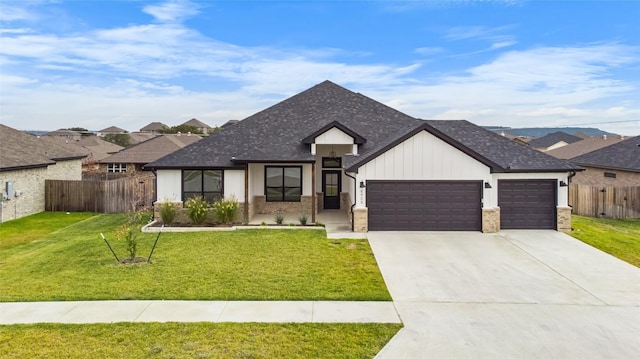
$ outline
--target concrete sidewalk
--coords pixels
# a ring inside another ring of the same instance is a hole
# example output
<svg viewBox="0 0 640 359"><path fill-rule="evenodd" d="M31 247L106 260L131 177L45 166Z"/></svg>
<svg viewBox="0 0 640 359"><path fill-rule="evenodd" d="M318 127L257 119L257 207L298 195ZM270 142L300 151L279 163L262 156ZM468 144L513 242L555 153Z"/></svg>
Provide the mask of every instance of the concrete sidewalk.
<svg viewBox="0 0 640 359"><path fill-rule="evenodd" d="M128 322L276 322L349 323L401 323L393 302L304 301L170 301L133 300L129 301L80 301L58 302L30 302L0 303L0 325L38 323L70 323L74 324Z"/></svg>

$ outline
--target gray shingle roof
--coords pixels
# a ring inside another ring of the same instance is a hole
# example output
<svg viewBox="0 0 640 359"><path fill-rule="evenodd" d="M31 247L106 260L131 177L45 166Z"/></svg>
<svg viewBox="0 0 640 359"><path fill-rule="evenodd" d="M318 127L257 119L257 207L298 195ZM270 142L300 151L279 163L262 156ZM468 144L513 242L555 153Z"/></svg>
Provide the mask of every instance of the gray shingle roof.
<svg viewBox="0 0 640 359"><path fill-rule="evenodd" d="M195 142L199 141L203 137L196 135L183 135L167 134L165 135L160 135L139 143L128 147L100 161L102 163L130 163L147 164Z"/></svg>
<svg viewBox="0 0 640 359"><path fill-rule="evenodd" d="M570 161L574 163L585 166L625 170L629 171L640 172L640 136L636 136L609 146L588 153L574 158Z"/></svg>
<svg viewBox="0 0 640 359"><path fill-rule="evenodd" d="M245 162L311 162L316 160L310 152L310 145L301 142L320 130L337 123L367 141L359 146L359 155L344 157L344 167L353 171L386 150L419 131L425 130L432 133L490 166L493 171L570 171L578 167L521 145L466 121L426 121L416 119L362 95L348 90L328 81L326 81L249 117L230 127L147 165L148 168L183 168L236 167Z"/></svg>
<svg viewBox="0 0 640 359"><path fill-rule="evenodd" d="M557 131L538 138L532 140L528 142L531 147L536 148L546 148L551 146L559 142L563 141L568 144L582 140L582 138L577 136L572 135L561 131Z"/></svg>
<svg viewBox="0 0 640 359"><path fill-rule="evenodd" d="M624 140L626 138L619 136L610 135L606 136L600 136L588 137L580 141L575 142L562 147L545 152L547 154L562 159L569 159L606 147Z"/></svg>
<svg viewBox="0 0 640 359"><path fill-rule="evenodd" d="M64 139L56 137L48 136L37 137L12 128L4 125L0 125L0 171L14 170L28 168L43 167L60 161L84 158L88 155L88 151L76 147L65 143Z"/></svg>
<svg viewBox="0 0 640 359"><path fill-rule="evenodd" d="M210 126L206 124L195 118L193 118L183 123L182 125L191 126L197 128L211 128Z"/></svg>
<svg viewBox="0 0 640 359"><path fill-rule="evenodd" d="M158 131L169 128L170 127L160 122L152 122L140 129L141 132L150 131Z"/></svg>

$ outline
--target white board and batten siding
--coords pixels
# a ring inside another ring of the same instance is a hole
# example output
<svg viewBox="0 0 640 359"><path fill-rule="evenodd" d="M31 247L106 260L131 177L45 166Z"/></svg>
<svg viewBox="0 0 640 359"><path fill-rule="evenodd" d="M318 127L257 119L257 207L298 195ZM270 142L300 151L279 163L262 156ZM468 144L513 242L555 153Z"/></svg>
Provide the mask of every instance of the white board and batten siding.
<svg viewBox="0 0 640 359"><path fill-rule="evenodd" d="M239 203L244 203L245 199L245 179L244 170L224 170L223 179L224 183L223 185L224 197L227 198L233 195Z"/></svg>
<svg viewBox="0 0 640 359"><path fill-rule="evenodd" d="M357 182L371 180L460 180L491 181L490 168L426 131L421 131L368 162L358 169ZM357 207L364 207L366 202L364 196L366 191L361 190L358 194Z"/></svg>
<svg viewBox="0 0 640 359"><path fill-rule="evenodd" d="M355 143L353 137L352 137L341 130L335 127L334 127L317 136L314 141L315 145L328 144L332 144L336 145L343 144L347 144L351 145Z"/></svg>

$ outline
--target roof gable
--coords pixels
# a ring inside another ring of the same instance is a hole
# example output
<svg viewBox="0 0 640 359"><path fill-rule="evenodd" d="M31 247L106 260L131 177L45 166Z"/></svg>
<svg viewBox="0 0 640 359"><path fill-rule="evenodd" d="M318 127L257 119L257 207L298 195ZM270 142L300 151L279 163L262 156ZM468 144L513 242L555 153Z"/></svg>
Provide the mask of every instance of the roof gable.
<svg viewBox="0 0 640 359"><path fill-rule="evenodd" d="M307 144L315 143L316 138L322 135L335 128L354 139L353 140L353 144L364 144L366 141L366 139L342 124L338 121L334 121L330 123L315 131L301 141L302 143Z"/></svg>
<svg viewBox="0 0 640 359"><path fill-rule="evenodd" d="M557 131L538 138L532 140L528 142L531 147L538 148L547 148L551 146L560 142L565 142L566 144L570 144L582 140L582 138L577 136L572 135L561 131Z"/></svg>
<svg viewBox="0 0 640 359"><path fill-rule="evenodd" d="M211 128L210 126L202 122L195 118L192 118L192 119L183 123L182 125L189 126L197 128Z"/></svg>

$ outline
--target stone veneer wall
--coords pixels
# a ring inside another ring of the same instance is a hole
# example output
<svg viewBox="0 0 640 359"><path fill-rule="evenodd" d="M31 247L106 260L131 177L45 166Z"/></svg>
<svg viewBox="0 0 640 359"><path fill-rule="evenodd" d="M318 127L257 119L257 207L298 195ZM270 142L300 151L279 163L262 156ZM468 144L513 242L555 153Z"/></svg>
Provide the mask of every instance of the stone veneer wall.
<svg viewBox="0 0 640 359"><path fill-rule="evenodd" d="M311 217L312 200L312 196L301 196L301 202L266 202L266 196L254 196L253 200L254 214L275 214L279 212L283 214L292 214L297 216L300 215L305 214Z"/></svg>
<svg viewBox="0 0 640 359"><path fill-rule="evenodd" d="M353 212L354 228L354 232L368 232L368 208L354 208Z"/></svg>
<svg viewBox="0 0 640 359"><path fill-rule="evenodd" d="M500 229L500 207L495 207L497 208L492 208L482 209L482 233L497 233Z"/></svg>
<svg viewBox="0 0 640 359"><path fill-rule="evenodd" d="M563 232L570 232L572 229L572 207L557 207L557 230Z"/></svg>

